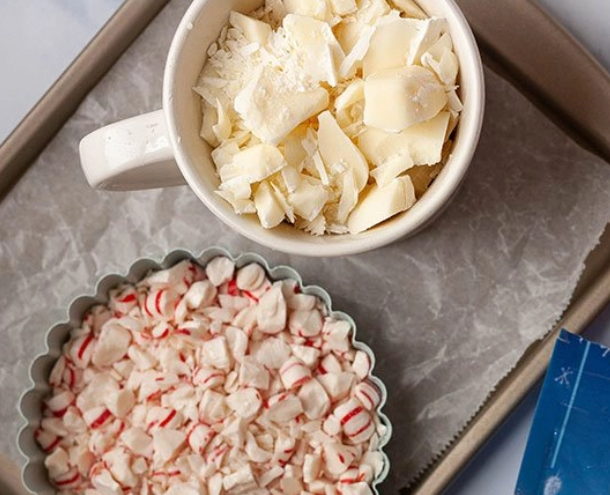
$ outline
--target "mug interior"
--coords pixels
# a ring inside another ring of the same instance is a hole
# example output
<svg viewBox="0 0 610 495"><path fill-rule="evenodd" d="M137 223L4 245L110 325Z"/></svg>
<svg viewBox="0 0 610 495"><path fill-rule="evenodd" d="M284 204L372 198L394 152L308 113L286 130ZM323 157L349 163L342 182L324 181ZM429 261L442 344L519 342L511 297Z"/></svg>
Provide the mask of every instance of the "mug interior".
<svg viewBox="0 0 610 495"><path fill-rule="evenodd" d="M237 215L229 204L214 193L220 184L211 157L211 148L200 136L202 118L200 97L192 90L207 58L207 49L218 37L222 28L227 24L230 11L235 10L246 14L264 4L263 0L194 0L180 24L170 50L164 80L164 108L177 162L188 183L200 199L216 216L243 235L270 248L290 253L313 256L335 256L364 252L387 244L421 229L442 210L456 192L465 174L477 144L482 120L484 91L481 60L472 33L461 12L453 0L417 0L428 14L446 18L460 65L459 86L464 109L460 118L451 155L441 172L421 199L410 209L365 232L355 235L328 235L316 237L284 223L275 229L267 230L261 226L256 215Z"/></svg>

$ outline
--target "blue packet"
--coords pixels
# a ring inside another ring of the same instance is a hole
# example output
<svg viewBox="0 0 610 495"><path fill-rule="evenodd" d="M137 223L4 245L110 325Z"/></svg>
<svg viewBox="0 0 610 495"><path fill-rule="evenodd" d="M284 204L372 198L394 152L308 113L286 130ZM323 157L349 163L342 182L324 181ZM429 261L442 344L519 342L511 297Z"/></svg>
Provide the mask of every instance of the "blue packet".
<svg viewBox="0 0 610 495"><path fill-rule="evenodd" d="M610 494L610 349L562 330L556 342L553 354L537 406L518 480L515 495L595 495Z"/></svg>

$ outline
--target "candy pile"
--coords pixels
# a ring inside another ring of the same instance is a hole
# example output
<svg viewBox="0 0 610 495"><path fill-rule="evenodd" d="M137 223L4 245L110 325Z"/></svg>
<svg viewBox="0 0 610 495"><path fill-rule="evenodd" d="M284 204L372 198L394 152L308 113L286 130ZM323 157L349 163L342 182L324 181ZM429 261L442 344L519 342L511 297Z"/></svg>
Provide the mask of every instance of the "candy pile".
<svg viewBox="0 0 610 495"><path fill-rule="evenodd" d="M153 273L136 285L124 285L111 292L109 305L91 308L80 328L75 329L51 373L52 396L45 401L42 423L35 436L47 456L45 463L52 481L61 494L116 495L324 494L363 495L372 493L370 484L381 472L385 461L377 446L386 429L375 413L381 398L377 387L369 381L370 361L367 354L352 347L349 323L328 317L321 299L301 293L295 280L271 282L260 264L251 264L237 270L231 260L218 256L204 268L186 260L169 269Z"/></svg>
<svg viewBox="0 0 610 495"><path fill-rule="evenodd" d="M256 214L264 228L273 228L285 221L315 235L360 233L409 208L423 195L446 161L452 147L452 136L462 110L457 83L459 66L446 20L428 16L411 0L267 0L264 7L247 16L237 12L230 13L229 23L208 51L208 58L194 90L202 97L202 136L213 149L212 156L220 180L219 195L231 204L237 214Z"/></svg>

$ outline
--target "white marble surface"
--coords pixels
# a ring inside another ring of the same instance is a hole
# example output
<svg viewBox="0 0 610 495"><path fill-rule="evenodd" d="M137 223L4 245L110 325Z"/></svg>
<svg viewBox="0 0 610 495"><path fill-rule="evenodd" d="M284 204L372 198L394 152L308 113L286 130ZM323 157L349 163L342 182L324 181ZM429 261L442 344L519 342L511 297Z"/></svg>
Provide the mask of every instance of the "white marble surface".
<svg viewBox="0 0 610 495"><path fill-rule="evenodd" d="M96 31L119 5L122 0L27 0L3 0L0 4L0 66L6 68L0 81L0 141L4 139ZM458 483L447 491L452 495L463 495L493 493L497 495L508 495L513 493L514 484L528 429L534 400L532 397L487 448L483 455L468 469ZM591 50L606 67L610 68L610 11L607 6L607 0L583 0L576 2L569 0L539 0L553 13ZM601 340L608 340L610 323L600 323L597 330ZM609 313L605 321L610 322Z"/></svg>
<svg viewBox="0 0 610 495"><path fill-rule="evenodd" d="M120 5L122 0L0 0L0 7L0 83L0 143L4 140L21 120Z"/></svg>

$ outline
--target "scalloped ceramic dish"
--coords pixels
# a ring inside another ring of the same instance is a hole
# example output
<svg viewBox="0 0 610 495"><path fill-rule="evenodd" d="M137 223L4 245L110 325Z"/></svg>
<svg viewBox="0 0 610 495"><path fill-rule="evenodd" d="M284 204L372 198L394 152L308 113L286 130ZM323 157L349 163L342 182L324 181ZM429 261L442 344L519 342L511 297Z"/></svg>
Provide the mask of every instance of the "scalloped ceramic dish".
<svg viewBox="0 0 610 495"><path fill-rule="evenodd" d="M48 379L53 364L60 355L62 346L66 341L71 330L80 323L85 312L93 305L107 303L109 290L124 282L135 283L141 280L148 272L168 268L185 259L191 259L205 266L212 259L218 256L225 256L233 260L238 268L254 262L263 266L272 280L291 279L297 281L303 293L317 296L322 300L332 316L349 322L353 329L352 336L352 343L354 347L367 353L371 360L371 370L368 377L381 391L381 401L377 409L380 420L387 428L386 434L380 439L379 448L384 457L384 466L381 473L372 483L374 494L379 495L377 487L386 479L390 468L389 460L383 449L390 439L392 432L390 421L381 411L387 399L387 389L379 379L372 375L375 363L374 354L368 346L356 340L357 329L353 319L345 313L333 311L331 297L325 290L317 286L304 286L300 275L293 269L287 266L270 267L262 257L251 252L235 257L222 248L209 248L198 257L184 250L173 251L160 263L147 259L140 259L132 264L127 275L110 274L102 278L97 285L95 295L79 297L73 300L69 307L68 314L69 321L54 325L47 333L45 339L47 351L36 357L30 368L31 387L20 398L19 411L26 424L20 430L17 440L18 448L27 461L22 469L22 478L25 488L31 493L38 495L50 495L56 492L48 480L46 469L43 462L45 455L34 440L34 432L41 420L41 402L50 391Z"/></svg>

